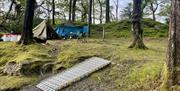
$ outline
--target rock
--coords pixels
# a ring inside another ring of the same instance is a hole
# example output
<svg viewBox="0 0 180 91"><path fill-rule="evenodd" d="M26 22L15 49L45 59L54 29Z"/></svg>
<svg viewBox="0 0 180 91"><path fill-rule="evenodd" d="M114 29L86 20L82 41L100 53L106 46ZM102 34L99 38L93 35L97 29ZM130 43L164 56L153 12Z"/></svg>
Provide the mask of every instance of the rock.
<svg viewBox="0 0 180 91"><path fill-rule="evenodd" d="M47 64L46 63L48 62L46 61L23 61L25 62L18 63L14 62L10 62L6 63L6 64L3 70L3 73L9 75L14 75L18 76L27 75L38 75L40 74L42 69L46 71L45 72L48 70L50 70L52 66L52 64ZM46 64L45 66L44 64L45 64Z"/></svg>
<svg viewBox="0 0 180 91"><path fill-rule="evenodd" d="M4 74L13 75L20 75L20 70L18 69L21 69L21 65L17 64L15 63L17 62L8 62L5 66L3 72Z"/></svg>

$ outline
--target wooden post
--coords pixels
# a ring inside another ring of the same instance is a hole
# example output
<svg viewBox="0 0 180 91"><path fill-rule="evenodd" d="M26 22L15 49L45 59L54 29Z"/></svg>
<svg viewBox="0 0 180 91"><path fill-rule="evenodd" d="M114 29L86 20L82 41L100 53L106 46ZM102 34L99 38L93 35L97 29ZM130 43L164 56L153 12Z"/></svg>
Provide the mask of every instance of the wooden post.
<svg viewBox="0 0 180 91"><path fill-rule="evenodd" d="M105 28L103 26L103 41L105 38Z"/></svg>

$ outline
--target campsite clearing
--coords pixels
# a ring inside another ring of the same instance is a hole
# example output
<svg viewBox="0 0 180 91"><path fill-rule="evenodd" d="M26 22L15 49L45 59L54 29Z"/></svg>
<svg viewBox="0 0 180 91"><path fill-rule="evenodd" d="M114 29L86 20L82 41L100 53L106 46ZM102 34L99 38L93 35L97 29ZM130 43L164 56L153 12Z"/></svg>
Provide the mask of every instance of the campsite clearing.
<svg viewBox="0 0 180 91"><path fill-rule="evenodd" d="M89 77L69 87L64 89L64 91L70 91L99 90L103 90L107 91L120 89L121 90L137 90L141 89L148 90L156 90L160 85L162 81L161 79L161 74L163 70L165 57L166 53L167 40L163 38L154 39L150 38L145 38L145 42L149 49L148 50L132 49L128 49L129 44L130 44L132 39L128 38L120 38L116 39L108 39L104 41L100 39L88 39L88 43L83 43L77 40L68 40L64 41L59 40L55 41L48 41L48 45L35 44L26 46L21 46L16 44L12 42L0 43L0 64L1 72L7 62L11 62L13 61L17 63L17 64L26 61L32 62L32 66L26 70L28 70L31 72L34 66L37 69L43 65L49 63L48 58L50 61L50 63L53 63L50 70L50 73L55 73L63 71L65 69L69 68L78 63L90 57L97 56L112 61L112 65L104 69L93 74ZM22 87L29 85L34 85L45 77L34 74L32 76L0 76L0 90L4 90L11 89L11 90L18 89L22 89ZM39 70L35 70L35 73L39 71ZM19 81L15 80L19 78Z"/></svg>

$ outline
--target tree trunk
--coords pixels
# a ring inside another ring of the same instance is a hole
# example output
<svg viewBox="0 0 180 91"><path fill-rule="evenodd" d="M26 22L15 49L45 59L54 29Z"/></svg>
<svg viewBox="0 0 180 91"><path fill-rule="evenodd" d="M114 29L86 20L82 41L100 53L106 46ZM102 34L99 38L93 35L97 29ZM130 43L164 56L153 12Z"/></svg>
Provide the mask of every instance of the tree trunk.
<svg viewBox="0 0 180 91"><path fill-rule="evenodd" d="M28 44L33 43L33 35L32 31L33 27L33 21L34 13L35 5L36 1L34 0L27 0L26 3L26 8L25 13L24 24L22 34L22 36L19 42L19 44L23 44L27 45Z"/></svg>
<svg viewBox="0 0 180 91"><path fill-rule="evenodd" d="M89 32L89 35L88 35L90 38L91 30L92 18L92 0L89 0L89 17L88 26L89 30L88 28Z"/></svg>
<svg viewBox="0 0 180 91"><path fill-rule="evenodd" d="M84 12L82 12L81 17L81 22L87 22L87 14Z"/></svg>
<svg viewBox="0 0 180 91"><path fill-rule="evenodd" d="M76 14L76 4L77 0L73 0L72 13L72 21L75 22Z"/></svg>
<svg viewBox="0 0 180 91"><path fill-rule="evenodd" d="M52 7L53 11L52 18L52 24L55 25L55 0L52 0Z"/></svg>
<svg viewBox="0 0 180 91"><path fill-rule="evenodd" d="M48 17L48 21L50 21L50 14L51 16L50 6L51 5L47 4L47 11Z"/></svg>
<svg viewBox="0 0 180 91"><path fill-rule="evenodd" d="M87 16L88 12L86 4L85 6L83 0L81 0L81 4L83 11L82 9L81 16L81 21L83 22L87 22Z"/></svg>
<svg viewBox="0 0 180 91"><path fill-rule="evenodd" d="M117 2L116 9L116 19L118 22L118 16L119 4L119 0L115 1Z"/></svg>
<svg viewBox="0 0 180 91"><path fill-rule="evenodd" d="M21 6L22 8L21 4L16 4L15 9L16 15L15 13L16 17L17 18L21 17ZM19 20L20 20L20 19L19 18Z"/></svg>
<svg viewBox="0 0 180 91"><path fill-rule="evenodd" d="M95 0L93 0L93 22L95 25L95 16L96 18L95 13Z"/></svg>
<svg viewBox="0 0 180 91"><path fill-rule="evenodd" d="M103 7L102 4L100 0L98 0L100 7L100 17L99 21L100 19L100 24L102 24L102 23L103 13L102 15L103 11L103 9L102 11Z"/></svg>
<svg viewBox="0 0 180 91"><path fill-rule="evenodd" d="M156 16L154 10L153 13L153 21L156 21Z"/></svg>
<svg viewBox="0 0 180 91"><path fill-rule="evenodd" d="M145 49L148 48L144 45L143 40L143 34L142 23L141 25L142 21L141 22L142 18L142 6L141 8L142 4L142 0L133 0L133 5L134 3L133 8L133 17L132 22L133 34L134 38L133 43L128 47L131 48L136 48Z"/></svg>
<svg viewBox="0 0 180 91"><path fill-rule="evenodd" d="M109 0L106 0L106 23L109 23L110 21L110 4Z"/></svg>
<svg viewBox="0 0 180 91"><path fill-rule="evenodd" d="M69 21L71 21L72 15L72 0L70 0L69 3Z"/></svg>
<svg viewBox="0 0 180 91"><path fill-rule="evenodd" d="M152 2L150 7L151 7L152 14L153 20L154 21L156 21L156 17L155 13L157 9L155 7L155 10Z"/></svg>
<svg viewBox="0 0 180 91"><path fill-rule="evenodd" d="M179 27L180 23L180 0L172 0L172 4L171 17L170 22L169 39L168 53L167 68L169 69L167 69L169 73L167 74L168 76L168 83L167 81L168 86L179 85L180 85L180 70L177 69L180 68L180 25Z"/></svg>

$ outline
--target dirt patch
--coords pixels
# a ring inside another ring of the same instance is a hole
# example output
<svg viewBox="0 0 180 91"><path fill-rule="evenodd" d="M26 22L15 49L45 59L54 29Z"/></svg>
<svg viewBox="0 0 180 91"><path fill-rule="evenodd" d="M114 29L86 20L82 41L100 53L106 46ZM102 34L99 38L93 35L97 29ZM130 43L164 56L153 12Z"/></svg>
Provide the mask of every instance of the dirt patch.
<svg viewBox="0 0 180 91"><path fill-rule="evenodd" d="M18 91L43 91L38 88L34 86L27 86Z"/></svg>

